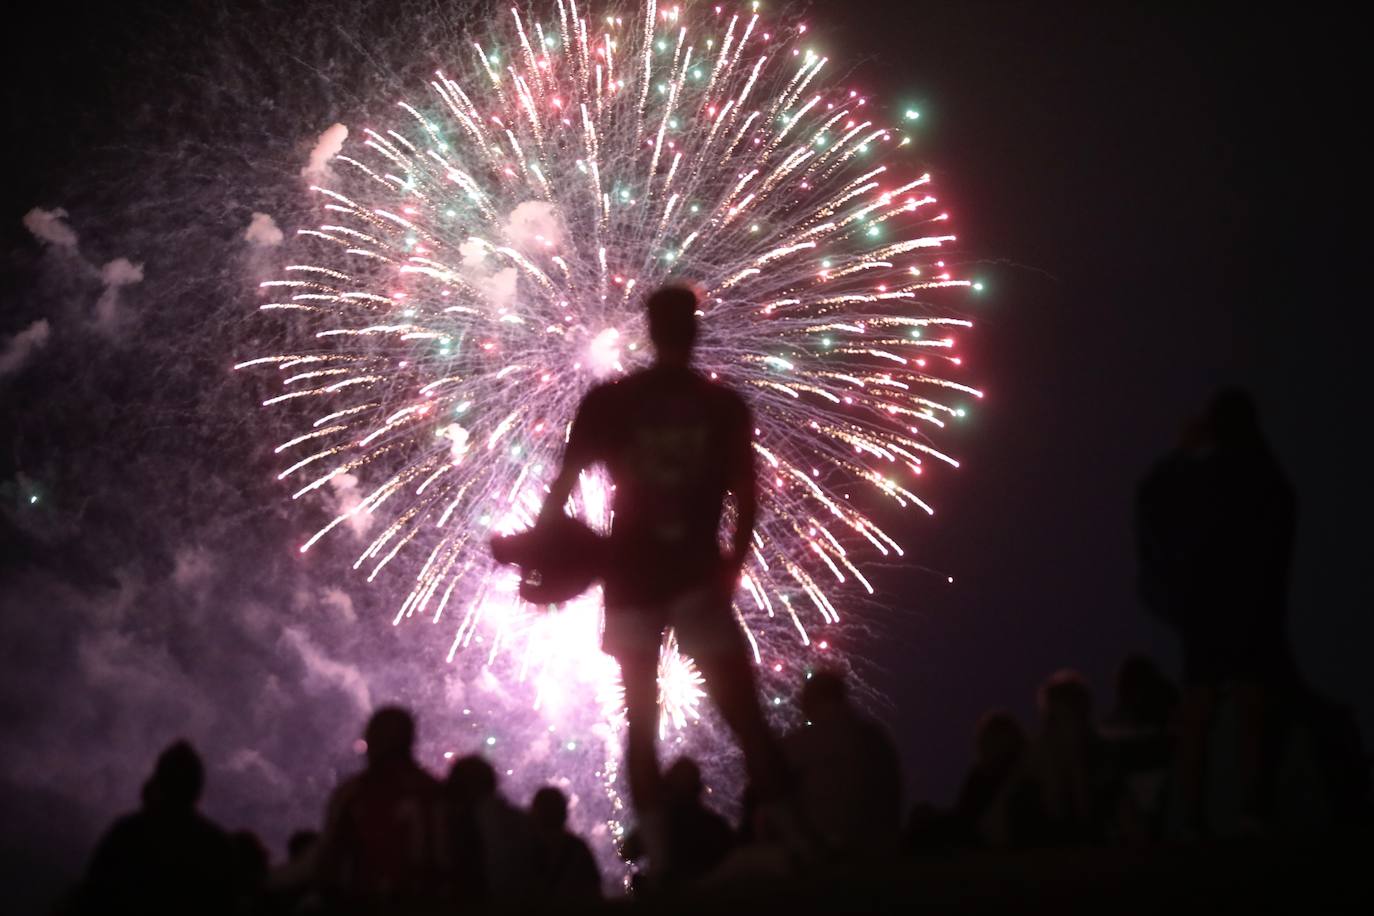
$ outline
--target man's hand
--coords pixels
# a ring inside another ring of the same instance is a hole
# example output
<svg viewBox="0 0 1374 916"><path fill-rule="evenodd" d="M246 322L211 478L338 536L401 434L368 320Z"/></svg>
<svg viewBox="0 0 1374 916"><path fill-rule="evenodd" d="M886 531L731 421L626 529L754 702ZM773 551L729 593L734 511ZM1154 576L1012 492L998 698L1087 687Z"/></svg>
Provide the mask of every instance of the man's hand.
<svg viewBox="0 0 1374 916"><path fill-rule="evenodd" d="M537 524L542 525L555 521L564 514L566 505L579 472L579 468L570 468L566 463L552 484L539 513Z"/></svg>
<svg viewBox="0 0 1374 916"><path fill-rule="evenodd" d="M733 553L728 553L722 557L723 561L720 574L720 584L727 593L732 595L741 582L744 562L743 558Z"/></svg>
<svg viewBox="0 0 1374 916"><path fill-rule="evenodd" d="M536 525L541 527L555 521L562 512L562 506L555 503L552 498L546 498L538 514L536 521Z"/></svg>

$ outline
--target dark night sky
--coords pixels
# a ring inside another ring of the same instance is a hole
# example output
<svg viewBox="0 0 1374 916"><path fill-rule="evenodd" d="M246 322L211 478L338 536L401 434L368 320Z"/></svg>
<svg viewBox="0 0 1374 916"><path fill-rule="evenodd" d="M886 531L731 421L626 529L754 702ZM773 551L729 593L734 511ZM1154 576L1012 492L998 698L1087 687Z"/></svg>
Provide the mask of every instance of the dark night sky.
<svg viewBox="0 0 1374 916"><path fill-rule="evenodd" d="M1354 245L1349 178L1353 155L1341 87L1351 85L1338 19L1308 11L1301 21L1261 18L1249 10L1089 3L974 3L907 6L901 27L873 31L852 23L853 42L877 40L880 80L919 88L931 157L958 211L964 240L987 260L991 287L971 360L990 390L961 456L965 467L941 498L940 513L921 537L930 564L956 575L956 584L933 601L918 579L911 587L915 623L886 663L916 784L946 793L953 780L948 741L962 759L978 709L1004 704L1029 714L1035 683L1059 665L1083 669L1106 702L1113 668L1125 651L1144 650L1172 661L1175 646L1168 632L1148 618L1135 594L1130 515L1134 484L1210 391L1220 384L1245 384L1256 393L1270 436L1300 495L1300 517L1290 625L1300 666L1315 686L1358 706L1366 735L1374 732L1374 685L1365 656L1374 630L1370 584L1359 568L1370 541L1355 520L1368 512L1370 490L1357 471L1355 392L1368 390L1357 369L1355 300L1345 276Z"/></svg>
<svg viewBox="0 0 1374 916"><path fill-rule="evenodd" d="M907 536L913 559L938 573L891 572L885 586L898 610L871 656L918 795L946 798L963 766L977 713L1000 704L1029 715L1035 684L1056 667L1080 667L1107 703L1112 669L1126 651L1142 649L1173 663L1173 643L1135 598L1130 516L1134 484L1212 389L1223 382L1250 385L1301 500L1291 628L1301 667L1317 688L1358 706L1365 734L1374 736L1371 591L1364 569L1370 487L1356 466L1366 384L1356 346L1353 225L1361 206L1353 130L1364 109L1340 17L1307 7L1298 21L1258 16L1259 6L1080 3L851 3L816 3L809 19L839 47L864 51L857 78L884 98L910 100L922 110L920 141L978 275L988 283L965 356L970 375L990 392L956 444L964 469L942 477L935 518L914 523ZM61 205L67 179L83 167L84 145L120 88L123 56L157 52L114 4L92 14L48 2L29 29L10 29L5 86L10 155L0 220L7 252L30 244L18 221L30 207ZM0 333L11 334L21 321L4 314Z"/></svg>

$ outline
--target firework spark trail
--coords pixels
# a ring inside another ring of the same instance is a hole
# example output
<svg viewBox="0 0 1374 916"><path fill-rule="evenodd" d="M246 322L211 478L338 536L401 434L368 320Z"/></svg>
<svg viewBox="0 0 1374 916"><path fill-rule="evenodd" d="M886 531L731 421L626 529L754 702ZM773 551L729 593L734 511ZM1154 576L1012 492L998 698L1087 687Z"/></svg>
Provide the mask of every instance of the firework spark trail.
<svg viewBox="0 0 1374 916"><path fill-rule="evenodd" d="M928 460L956 463L931 441L978 391L957 380L956 333L971 325L931 301L972 283L947 268L940 250L954 239L924 176L903 166L904 132L880 124L865 95L824 81L828 60L809 47L805 24L767 24L753 8L689 5L585 9L569 0L517 9L453 54L423 94L400 102L332 161L336 179L313 189L325 214L320 226L300 232L284 277L263 285L279 309L315 334L313 348L242 363L277 367L284 391L264 402L305 406L306 429L277 447L297 499L347 474L366 482L361 499L301 545L302 553L357 513L378 522L356 565L371 580L390 564L402 565L411 585L396 617L455 622L451 654L481 645L491 660L510 652L518 677L549 678L560 653L597 653L595 608L567 614L588 621L578 639L516 602L511 574L493 569L486 539L532 522L558 461L577 402L590 385L648 362L639 296L675 275L703 287L699 368L744 392L754 409L762 494L758 537L737 608L758 661L775 670L829 644L808 632L838 620L843 596L873 588L860 571L865 557L901 555L900 545L867 514L862 490L932 513L920 482ZM700 686L689 661L664 650L665 719L678 727L695 718ZM576 511L603 528L610 522L605 480L591 474L575 497Z"/></svg>

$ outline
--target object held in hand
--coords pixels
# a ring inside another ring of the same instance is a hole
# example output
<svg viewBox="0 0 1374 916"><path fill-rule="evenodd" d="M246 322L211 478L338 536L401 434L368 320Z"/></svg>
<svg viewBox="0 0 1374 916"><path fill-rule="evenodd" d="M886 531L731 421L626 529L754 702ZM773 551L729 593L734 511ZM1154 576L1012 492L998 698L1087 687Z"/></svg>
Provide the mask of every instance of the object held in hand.
<svg viewBox="0 0 1374 916"><path fill-rule="evenodd" d="M496 537L491 540L492 556L500 563L519 567L521 573L519 596L528 602L546 605L567 602L581 595L603 576L607 558L606 539L582 522L562 514L540 519L533 528L516 534Z"/></svg>

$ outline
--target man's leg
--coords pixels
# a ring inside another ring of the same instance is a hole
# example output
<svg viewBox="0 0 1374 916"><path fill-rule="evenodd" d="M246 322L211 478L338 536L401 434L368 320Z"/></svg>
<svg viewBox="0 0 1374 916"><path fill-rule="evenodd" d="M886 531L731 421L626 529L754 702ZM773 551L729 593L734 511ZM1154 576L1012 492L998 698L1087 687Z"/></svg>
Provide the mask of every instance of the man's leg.
<svg viewBox="0 0 1374 916"><path fill-rule="evenodd" d="M641 650L621 655L619 660L624 688L627 720L626 768L632 802L641 819L646 812L657 809L661 802L661 778L656 751L658 716L658 689L657 682L658 652L656 647L652 652Z"/></svg>
<svg viewBox="0 0 1374 916"><path fill-rule="evenodd" d="M749 780L756 787L761 799L770 801L780 798L786 791L785 763L777 742L763 715L757 693L757 686L746 643L733 617L726 616L711 622L712 636L693 658L704 679L707 692L738 741L744 755ZM692 647L684 645L690 655Z"/></svg>
<svg viewBox="0 0 1374 916"><path fill-rule="evenodd" d="M1230 692L1237 722L1236 770L1235 777L1244 817L1261 818L1271 813L1269 807L1268 779L1271 759L1267 737L1272 729L1269 698L1264 684L1254 678L1232 683Z"/></svg>
<svg viewBox="0 0 1374 916"><path fill-rule="evenodd" d="M637 823L637 832L641 845L638 852L631 854L636 858L647 854L649 874L661 876L670 871L670 831L663 796L662 779L656 749L658 722L658 649L655 645L651 651L643 647L618 654L624 688L627 720L626 772Z"/></svg>
<svg viewBox="0 0 1374 916"><path fill-rule="evenodd" d="M1183 819L1182 826L1185 832L1205 833L1207 825L1205 789L1208 741L1215 715L1217 700L1217 686L1211 683L1193 683L1185 686L1179 712L1179 731L1174 763L1174 782Z"/></svg>

